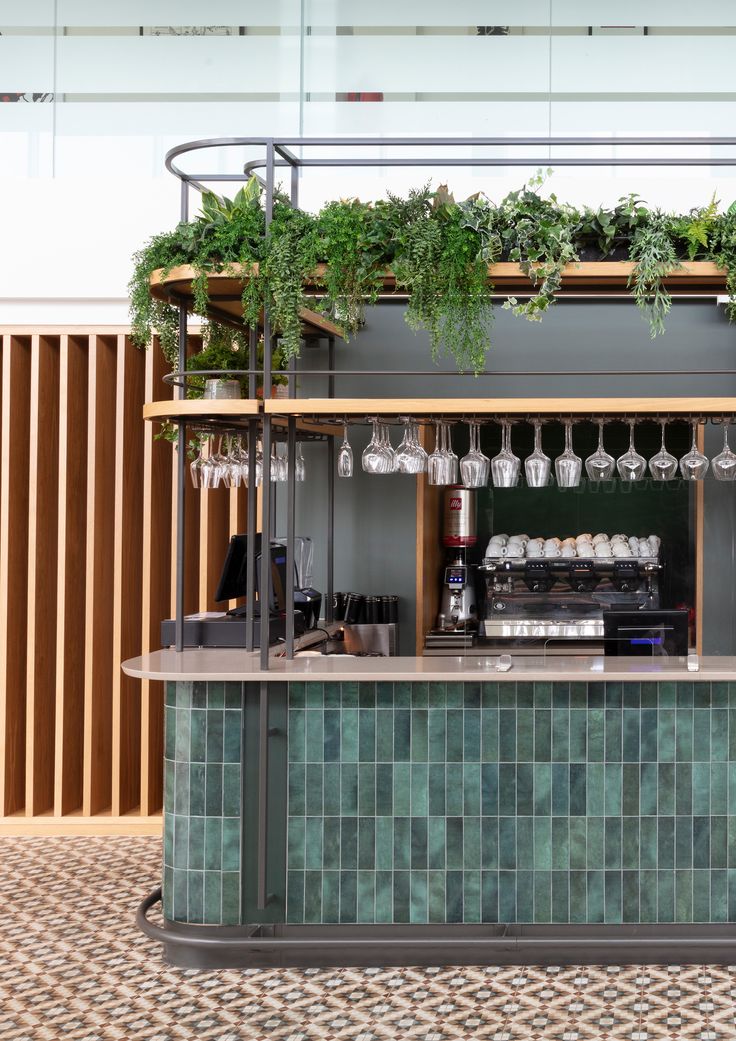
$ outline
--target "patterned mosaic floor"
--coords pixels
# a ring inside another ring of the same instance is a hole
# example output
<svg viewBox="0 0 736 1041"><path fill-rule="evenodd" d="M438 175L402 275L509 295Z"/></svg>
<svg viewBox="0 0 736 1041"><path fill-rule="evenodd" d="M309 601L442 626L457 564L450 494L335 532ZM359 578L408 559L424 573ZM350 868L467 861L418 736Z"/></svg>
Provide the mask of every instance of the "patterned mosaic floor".
<svg viewBox="0 0 736 1041"><path fill-rule="evenodd" d="M736 1038L736 967L466 968L347 970L263 970L202 973L171 969L162 964L159 947L137 932L132 918L139 898L157 883L161 854L159 840L147 838L0 839L0 1040L5 1041L175 1041L210 1038L214 1041L404 1041L515 1041L523 1039L646 1041L662 1039L717 1041Z"/></svg>

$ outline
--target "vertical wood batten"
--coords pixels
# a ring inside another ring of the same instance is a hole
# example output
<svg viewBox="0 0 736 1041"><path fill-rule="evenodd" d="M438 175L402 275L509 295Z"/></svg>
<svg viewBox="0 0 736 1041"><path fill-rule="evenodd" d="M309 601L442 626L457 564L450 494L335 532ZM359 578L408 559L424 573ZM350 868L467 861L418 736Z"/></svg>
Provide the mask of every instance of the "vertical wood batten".
<svg viewBox="0 0 736 1041"><path fill-rule="evenodd" d="M54 808L54 816L60 816L81 808L83 795L85 674L85 585L87 494L87 418L89 337L62 334L60 338L59 456L57 614Z"/></svg>
<svg viewBox="0 0 736 1041"><path fill-rule="evenodd" d="M160 647L160 621L168 616L171 584L172 449L168 442L157 438L155 424L145 423L144 427L143 476L142 634L141 653L147 653ZM163 798L161 765L163 752L163 686L162 682L143 680L141 687L141 814L150 815L160 810ZM156 340L147 353L145 363L145 400L172 398L172 391L161 381L168 367Z"/></svg>
<svg viewBox="0 0 736 1041"><path fill-rule="evenodd" d="M57 447L59 431L59 340L57 336L42 337L34 334L31 345L28 525L26 715L26 815L31 816L51 810L54 803L54 748L56 693L56 648L57 604L56 600L59 460Z"/></svg>
<svg viewBox="0 0 736 1041"><path fill-rule="evenodd" d="M86 817L110 807L112 790L112 720L111 679L114 667L119 669L120 663L113 660L113 617L115 466L116 340L114 336L91 335L89 341L87 508L84 745L83 813Z"/></svg>
<svg viewBox="0 0 736 1041"><path fill-rule="evenodd" d="M131 345L123 334L117 337L117 371L115 448L113 620L112 699L112 814L118 816L140 806L141 721L140 684L123 673L119 663L140 652L141 643L142 561L143 539L142 499L143 477L143 426L141 418L145 386L145 353Z"/></svg>
<svg viewBox="0 0 736 1041"><path fill-rule="evenodd" d="M31 338L4 335L2 345L2 395L0 420L2 427L2 459L0 469L0 749L4 758L3 768L0 772L0 808L5 815L23 811L25 798L25 712L27 653L29 458Z"/></svg>

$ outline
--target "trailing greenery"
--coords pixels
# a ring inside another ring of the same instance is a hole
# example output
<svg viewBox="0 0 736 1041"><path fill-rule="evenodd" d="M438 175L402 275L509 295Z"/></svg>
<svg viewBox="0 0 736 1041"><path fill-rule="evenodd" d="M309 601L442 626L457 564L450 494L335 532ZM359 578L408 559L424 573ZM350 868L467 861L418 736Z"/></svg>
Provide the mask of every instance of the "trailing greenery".
<svg viewBox="0 0 736 1041"><path fill-rule="evenodd" d="M190 265L194 269L193 312L206 317L208 310L208 275L214 271L232 275L241 281L244 326L261 327L265 307L280 344L275 369L300 353L301 341L300 308L318 309L340 324L348 338L363 325L366 303L375 303L387 272L394 272L397 290L408 295L406 319L411 328L428 332L433 357L449 352L463 371L480 371L490 344L493 287L488 278L488 265L503 260L518 263L531 284L528 300L509 299L505 306L528 320L539 321L556 299L565 266L582 260L611 258L634 261L629 287L654 336L661 334L672 299L663 281L685 261L710 260L727 270L728 316L736 320L736 204L722 214L715 197L706 205L681 215L652 210L634 194L623 198L613 208L576 208L543 191L546 175L541 172L496 204L481 193L457 202L444 184L433 191L429 185L370 204L351 198L330 202L316 215L291 207L287 198L277 192L267 230L261 186L254 177L231 199L204 192L197 217L151 239L135 256L130 290L133 339L145 346L155 330L171 367L178 365L178 310L150 297L149 278L159 268L164 279L176 265ZM245 338L210 323L202 353L188 363L195 368L247 368Z"/></svg>

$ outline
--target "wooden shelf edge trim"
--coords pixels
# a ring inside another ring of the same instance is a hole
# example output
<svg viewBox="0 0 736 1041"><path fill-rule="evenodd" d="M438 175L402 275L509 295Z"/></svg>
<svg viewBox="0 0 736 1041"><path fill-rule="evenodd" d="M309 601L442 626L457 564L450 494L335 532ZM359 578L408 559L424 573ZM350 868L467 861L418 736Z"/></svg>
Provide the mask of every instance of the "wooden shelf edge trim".
<svg viewBox="0 0 736 1041"><path fill-rule="evenodd" d="M264 406L266 414L283 416L398 415L463 415L468 414L505 415L524 415L615 414L626 415L630 413L696 415L701 414L736 414L736 397L693 398L689 397L603 398L575 398L492 399L484 398L411 398L360 399L320 398L266 401Z"/></svg>
<svg viewBox="0 0 736 1041"><path fill-rule="evenodd" d="M87 817L73 815L57 816L17 817L13 816L0 818L0 837L22 836L57 835L81 836L86 835L146 835L159 836L162 831L162 819L161 815L143 816L121 816L115 817L98 814Z"/></svg>
<svg viewBox="0 0 736 1041"><path fill-rule="evenodd" d="M168 400L149 402L143 405L143 420L163 420L182 417L191 418L253 416L260 414L262 404L259 400L247 399L206 400L199 399L195 400Z"/></svg>

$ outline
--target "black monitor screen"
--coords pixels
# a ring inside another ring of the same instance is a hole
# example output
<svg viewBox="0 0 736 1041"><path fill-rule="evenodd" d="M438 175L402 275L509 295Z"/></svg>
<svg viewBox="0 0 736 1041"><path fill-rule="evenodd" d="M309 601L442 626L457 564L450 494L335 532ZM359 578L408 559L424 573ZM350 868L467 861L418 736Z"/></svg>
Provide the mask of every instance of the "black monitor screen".
<svg viewBox="0 0 736 1041"><path fill-rule="evenodd" d="M247 593L247 534L236 534L231 538L215 596L215 601L220 602L245 597ZM259 532L256 536L256 557L260 554L261 537Z"/></svg>
<svg viewBox="0 0 736 1041"><path fill-rule="evenodd" d="M632 611L611 610L603 612L605 655L645 656L649 657L662 656L685 657L688 652L688 610L642 610Z"/></svg>

